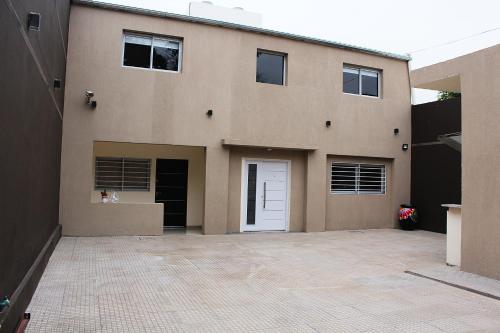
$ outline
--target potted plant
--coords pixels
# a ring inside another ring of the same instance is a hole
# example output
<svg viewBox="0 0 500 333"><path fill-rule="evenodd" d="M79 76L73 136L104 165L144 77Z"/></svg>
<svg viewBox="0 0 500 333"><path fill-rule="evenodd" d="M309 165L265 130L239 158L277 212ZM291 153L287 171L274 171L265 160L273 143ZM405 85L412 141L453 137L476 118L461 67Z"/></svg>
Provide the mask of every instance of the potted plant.
<svg viewBox="0 0 500 333"><path fill-rule="evenodd" d="M399 223L402 230L414 230L417 226L418 220L416 207L409 204L403 204L400 206L399 215Z"/></svg>
<svg viewBox="0 0 500 333"><path fill-rule="evenodd" d="M109 200L108 195L106 189L103 189L105 190L101 192L101 202L103 203L107 203Z"/></svg>

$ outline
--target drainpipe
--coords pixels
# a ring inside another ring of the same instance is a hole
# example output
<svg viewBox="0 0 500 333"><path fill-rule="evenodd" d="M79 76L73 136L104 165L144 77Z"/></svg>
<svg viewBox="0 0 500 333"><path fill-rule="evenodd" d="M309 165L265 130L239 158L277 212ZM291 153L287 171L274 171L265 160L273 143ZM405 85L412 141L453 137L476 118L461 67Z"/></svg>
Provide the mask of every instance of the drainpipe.
<svg viewBox="0 0 500 333"><path fill-rule="evenodd" d="M411 81L411 75L410 77L411 69L411 63L412 61L410 53L409 53L406 55L410 58L407 63L408 73L409 82L411 105L413 105L414 101L414 88L412 88Z"/></svg>

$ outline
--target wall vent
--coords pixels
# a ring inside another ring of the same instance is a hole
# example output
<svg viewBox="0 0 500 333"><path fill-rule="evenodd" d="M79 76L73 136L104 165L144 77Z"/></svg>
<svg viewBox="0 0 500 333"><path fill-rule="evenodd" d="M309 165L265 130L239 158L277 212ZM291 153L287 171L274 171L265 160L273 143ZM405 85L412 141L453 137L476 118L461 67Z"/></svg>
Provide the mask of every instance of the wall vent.
<svg viewBox="0 0 500 333"><path fill-rule="evenodd" d="M28 30L36 31L40 31L41 15L40 13L32 12L31 11L28 15L27 20Z"/></svg>

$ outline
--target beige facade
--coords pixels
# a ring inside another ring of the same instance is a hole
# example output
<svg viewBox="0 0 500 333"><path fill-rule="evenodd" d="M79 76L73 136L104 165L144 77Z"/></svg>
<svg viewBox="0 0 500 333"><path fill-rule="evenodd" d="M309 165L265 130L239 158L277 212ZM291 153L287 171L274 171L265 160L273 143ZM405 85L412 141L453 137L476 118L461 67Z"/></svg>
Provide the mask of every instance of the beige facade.
<svg viewBox="0 0 500 333"><path fill-rule="evenodd" d="M500 144L500 93L500 44L480 51L413 71L411 77L412 87L462 92L462 212L461 269L472 272L500 279L500 225L497 212L500 202Z"/></svg>
<svg viewBox="0 0 500 333"><path fill-rule="evenodd" d="M330 173L329 165L333 162L351 162L373 164L380 164L385 165L387 181L385 194L359 195L353 197L353 195L338 195L330 194L330 183L327 181L326 221L325 230L344 230L361 229L390 228L394 227L394 218L388 218L388 216L394 216L397 212L391 203L393 190L392 183L392 159L364 158L357 158L338 156L328 156L327 161L327 180Z"/></svg>
<svg viewBox="0 0 500 333"><path fill-rule="evenodd" d="M93 161L97 156L116 157L147 158L152 160L150 180L151 186L150 190L145 192L137 191L127 191L119 193L120 202L125 203L151 203L155 201L155 193L156 159L183 159L188 161L188 178L187 201L187 227L201 227L203 219L203 215L205 174L205 156L203 147L191 147L162 145L140 144L109 142L95 142L93 152ZM91 203L97 203L101 202L101 198L100 191L94 189L91 193ZM94 169L93 179L95 176L95 167Z"/></svg>
<svg viewBox="0 0 500 333"><path fill-rule="evenodd" d="M289 231L322 231L326 230L391 227L395 225L398 206L410 200L410 151L402 151L402 143L411 144L410 93L407 61L369 51L338 47L286 37L176 18L105 9L79 3L73 5L71 14L66 84L61 187L61 221L65 235L140 234L160 234L162 224L162 204L154 203L154 187L147 193L120 193L121 203L112 208L100 203L94 187L94 159L98 155L152 158L164 158L189 159L188 226L202 226L206 235L241 231L242 160L249 158L290 161ZM123 67L122 58L124 30L182 39L182 67L179 73ZM329 192L331 160L381 162L388 167L387 193L378 196L336 195ZM381 72L381 98L344 94L342 81L344 64L377 69ZM282 86L256 82L256 53L259 48L287 54L286 84ZM94 110L85 104L85 90L93 90L98 106ZM110 210L119 210L123 206L133 211L114 216ZM207 110L213 110L213 117L206 117ZM394 135L393 128L399 128L399 135ZM146 229L139 222L150 225ZM324 125L329 119L331 127Z"/></svg>

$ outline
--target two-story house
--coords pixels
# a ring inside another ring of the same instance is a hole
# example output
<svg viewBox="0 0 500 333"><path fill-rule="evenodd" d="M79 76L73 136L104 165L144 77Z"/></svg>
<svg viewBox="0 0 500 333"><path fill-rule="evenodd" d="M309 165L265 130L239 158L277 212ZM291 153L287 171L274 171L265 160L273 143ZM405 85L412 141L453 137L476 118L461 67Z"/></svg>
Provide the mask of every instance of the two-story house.
<svg viewBox="0 0 500 333"><path fill-rule="evenodd" d="M60 219L64 235L160 235L165 227L201 227L205 234L271 230L282 231L314 231L395 227L399 205L410 200L410 89L407 57L333 42L229 23L82 0L76 0L71 9L62 147ZM101 193L104 189L110 195L115 191L119 198L117 203L101 204Z"/></svg>

